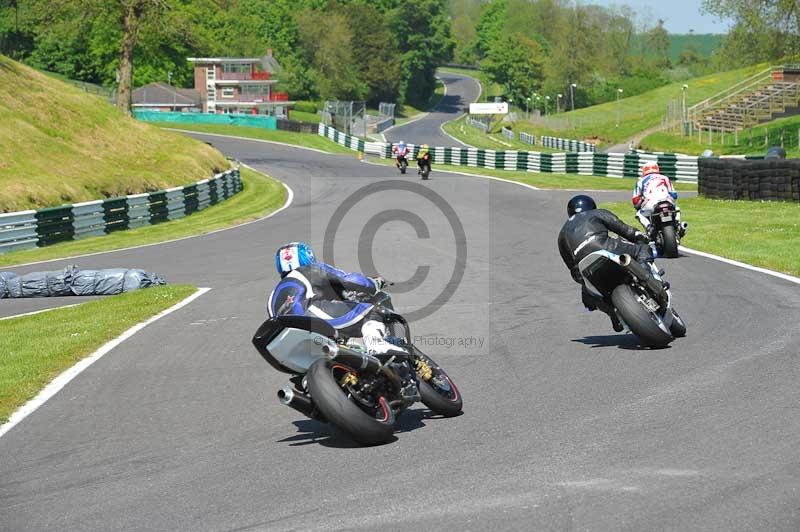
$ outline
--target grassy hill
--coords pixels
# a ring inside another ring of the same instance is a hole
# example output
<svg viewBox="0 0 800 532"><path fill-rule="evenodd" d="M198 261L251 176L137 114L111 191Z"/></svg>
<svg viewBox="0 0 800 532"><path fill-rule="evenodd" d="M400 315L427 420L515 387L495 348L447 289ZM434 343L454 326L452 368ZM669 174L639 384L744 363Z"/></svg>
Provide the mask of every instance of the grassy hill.
<svg viewBox="0 0 800 532"><path fill-rule="evenodd" d="M221 154L206 144L127 118L117 109L99 98L0 55L0 206L0 213L151 191L201 180L229 166Z"/></svg>
<svg viewBox="0 0 800 532"><path fill-rule="evenodd" d="M539 134L550 134L568 138L597 140L601 144L608 144L624 142L642 132L659 125L666 114L667 105L672 101L680 102L682 95L682 84L687 83L687 107L697 103L765 69L768 65L757 65L731 71L717 73L667 85L638 95L620 100L620 126L616 127L617 113L617 102L609 102L569 112L543 117L531 122L519 122L517 128Z"/></svg>

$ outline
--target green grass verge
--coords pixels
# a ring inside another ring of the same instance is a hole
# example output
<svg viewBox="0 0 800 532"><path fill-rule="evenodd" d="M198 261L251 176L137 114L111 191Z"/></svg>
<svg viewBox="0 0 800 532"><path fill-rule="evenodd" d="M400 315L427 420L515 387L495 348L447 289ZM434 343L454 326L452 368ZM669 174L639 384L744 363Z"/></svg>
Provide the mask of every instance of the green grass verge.
<svg viewBox="0 0 800 532"><path fill-rule="evenodd" d="M0 424L6 422L12 413L32 398L55 377L131 327L147 319L191 295L197 289L184 285L149 288L85 303L71 308L59 309L39 314L0 321L0 337L3 341L3 347L0 351Z"/></svg>
<svg viewBox="0 0 800 532"><path fill-rule="evenodd" d="M633 179L603 177L599 176L586 176L574 174L540 173L499 170L495 169L453 165L435 164L433 170L434 177L437 170L443 170L496 177L511 181L532 185L538 188L549 189L604 190L632 190L635 184ZM695 183L674 183L676 189L686 191L695 191L697 188ZM375 156L367 156L370 162L394 166L393 160L379 158ZM410 175L416 175L415 165L413 161L408 170Z"/></svg>
<svg viewBox="0 0 800 532"><path fill-rule="evenodd" d="M62 243L47 247L21 251L0 255L0 267L70 256L111 250L152 243L205 233L259 218L277 209L285 203L287 194L285 187L275 179L242 167L241 172L244 187L242 191L225 201L184 218L151 226L113 233L109 235Z"/></svg>
<svg viewBox="0 0 800 532"><path fill-rule="evenodd" d="M800 134L800 116L792 116L762 124L753 128L741 131L735 136L729 133L720 136L718 132L713 135L713 142L709 144L707 132L699 142L696 135L691 138L665 132L656 133L645 137L641 143L643 149L654 151L664 151L698 155L707 149L711 149L717 155L738 154L765 154L767 149L772 146L779 146L781 142L781 132L783 132L783 144L788 157L800 157L800 146L797 139Z"/></svg>
<svg viewBox="0 0 800 532"><path fill-rule="evenodd" d="M182 135L169 132L124 116L120 110L97 97L0 55L0 183L0 212L9 212L158 190L201 180L227 168L228 164L223 155L208 145Z"/></svg>
<svg viewBox="0 0 800 532"><path fill-rule="evenodd" d="M313 148L331 153L353 153L351 150L316 134L290 132L292 131L272 130L252 127L208 124L187 124L159 123L159 127L206 133L217 134L280 142L297 146Z"/></svg>
<svg viewBox="0 0 800 532"><path fill-rule="evenodd" d="M518 140L516 124L511 128L515 131L515 140L510 140L504 137L499 132L503 124L498 121L493 122L492 132L488 134L479 129L468 124L466 115L458 119L446 123L442 126L446 133L471 146L478 148L497 150L509 150L532 151L547 153L564 153L560 150L544 147L540 145L529 145Z"/></svg>
<svg viewBox="0 0 800 532"><path fill-rule="evenodd" d="M688 247L750 264L793 275L800 275L800 203L720 200L697 197L680 199L683 220L690 224L682 243ZM639 227L629 202L605 204L601 206L614 212L625 221Z"/></svg>
<svg viewBox="0 0 800 532"><path fill-rule="evenodd" d="M320 116L316 113L300 111L292 110L290 112L290 119L296 121L307 123L318 124L320 121Z"/></svg>

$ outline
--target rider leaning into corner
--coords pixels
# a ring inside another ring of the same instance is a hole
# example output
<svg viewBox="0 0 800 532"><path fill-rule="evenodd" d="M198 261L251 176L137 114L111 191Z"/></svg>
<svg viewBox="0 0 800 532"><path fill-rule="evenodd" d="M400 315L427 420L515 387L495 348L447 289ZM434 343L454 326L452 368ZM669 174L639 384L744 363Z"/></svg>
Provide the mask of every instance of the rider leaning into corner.
<svg viewBox="0 0 800 532"><path fill-rule="evenodd" d="M322 262L318 262L310 246L301 242L294 242L282 246L276 251L275 264L281 279L269 296L268 307L269 317L284 315L313 316L324 320L335 329L348 337L362 338L369 353L377 355L407 354L406 350L398 346L396 341L388 335L385 325L380 315L380 308L364 301L384 287L386 283L382 277L371 278L361 273L348 273ZM401 374L404 378L404 395L414 396L418 394L416 381L412 374Z"/></svg>
<svg viewBox="0 0 800 532"><path fill-rule="evenodd" d="M569 269L573 280L582 285L582 302L590 312L598 309L610 316L614 330L620 333L624 328L617 317L610 301L595 296L586 289L578 264L584 257L597 250L605 250L618 254L628 254L650 271L649 264L654 258L647 236L623 222L611 212L603 209L598 209L594 200L588 195L577 195L570 199L567 205L568 219L558 235L558 248L563 261ZM608 232L612 232L623 238L611 238Z"/></svg>
<svg viewBox="0 0 800 532"><path fill-rule="evenodd" d="M668 177L660 173L659 165L655 162L648 162L642 168L642 177L638 180L633 192L632 201L637 217L647 232L648 236L652 239L650 217L654 209L660 202L665 201L676 204L678 195ZM680 222L680 210L675 213L676 221Z"/></svg>

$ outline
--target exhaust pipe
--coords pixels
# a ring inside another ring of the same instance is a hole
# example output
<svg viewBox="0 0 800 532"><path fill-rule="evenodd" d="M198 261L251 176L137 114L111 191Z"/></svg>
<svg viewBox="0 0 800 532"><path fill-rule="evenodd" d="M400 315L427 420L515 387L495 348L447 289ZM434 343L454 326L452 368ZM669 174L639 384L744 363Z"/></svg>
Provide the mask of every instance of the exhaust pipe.
<svg viewBox="0 0 800 532"><path fill-rule="evenodd" d="M294 409L306 416L313 419L322 420L322 417L308 396L290 388L291 387L287 386L278 390L277 394L278 398L281 403Z"/></svg>
<svg viewBox="0 0 800 532"><path fill-rule="evenodd" d="M689 224L686 222L681 222L681 227L682 227L684 231L688 228Z"/></svg>
<svg viewBox="0 0 800 532"><path fill-rule="evenodd" d="M663 283L652 276L641 264L634 260L630 255L625 254L621 256L620 264L624 267L635 277L647 287L654 295L661 305L666 305L667 299L665 288Z"/></svg>
<svg viewBox="0 0 800 532"><path fill-rule="evenodd" d="M353 350L343 346L332 346L326 345L322 347L322 351L332 359L338 360L356 370L366 370L370 372L376 373L381 370L382 364L379 359L371 355Z"/></svg>

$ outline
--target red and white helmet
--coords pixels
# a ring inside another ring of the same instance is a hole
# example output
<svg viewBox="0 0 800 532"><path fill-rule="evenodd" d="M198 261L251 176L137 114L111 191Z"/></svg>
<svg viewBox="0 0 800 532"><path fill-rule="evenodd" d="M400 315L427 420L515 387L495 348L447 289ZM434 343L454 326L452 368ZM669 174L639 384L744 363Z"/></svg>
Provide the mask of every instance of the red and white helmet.
<svg viewBox="0 0 800 532"><path fill-rule="evenodd" d="M645 177L651 174L658 173L661 171L657 162L653 161L654 162L648 162L643 165L642 170L642 177Z"/></svg>

